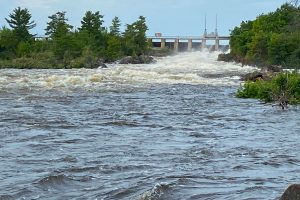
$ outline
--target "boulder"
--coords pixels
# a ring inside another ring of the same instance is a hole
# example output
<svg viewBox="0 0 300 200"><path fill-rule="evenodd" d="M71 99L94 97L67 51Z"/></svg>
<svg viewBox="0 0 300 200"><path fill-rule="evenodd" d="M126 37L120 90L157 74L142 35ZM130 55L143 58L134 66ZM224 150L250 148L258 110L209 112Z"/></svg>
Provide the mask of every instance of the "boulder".
<svg viewBox="0 0 300 200"><path fill-rule="evenodd" d="M125 56L127 57L123 57L119 62L119 64L131 64L133 61L133 57L131 56Z"/></svg>
<svg viewBox="0 0 300 200"><path fill-rule="evenodd" d="M281 197L280 200L300 200L300 184L292 184L294 185L290 185L285 191Z"/></svg>
<svg viewBox="0 0 300 200"><path fill-rule="evenodd" d="M135 56L127 56L123 58L119 61L119 64L149 64L154 62L154 58L150 56L142 55L137 57Z"/></svg>
<svg viewBox="0 0 300 200"><path fill-rule="evenodd" d="M240 79L243 81L251 81L255 82L256 80L261 79L265 80L267 76L267 73L259 72L261 71L257 71L255 72L249 73L245 75Z"/></svg>
<svg viewBox="0 0 300 200"><path fill-rule="evenodd" d="M107 68L106 64L105 64L103 59L98 58L97 60L93 60L92 58L88 58L84 63L84 67L90 69L105 68Z"/></svg>
<svg viewBox="0 0 300 200"><path fill-rule="evenodd" d="M95 63L94 63L92 68L107 68L107 65L105 64L103 59L97 59Z"/></svg>
<svg viewBox="0 0 300 200"><path fill-rule="evenodd" d="M231 62L235 61L233 56L231 55L233 54L228 53L230 54L219 54L218 57L217 61L218 59L218 61Z"/></svg>
<svg viewBox="0 0 300 200"><path fill-rule="evenodd" d="M139 60L141 64L149 64L154 62L154 58L150 56L141 55L140 57L139 55Z"/></svg>

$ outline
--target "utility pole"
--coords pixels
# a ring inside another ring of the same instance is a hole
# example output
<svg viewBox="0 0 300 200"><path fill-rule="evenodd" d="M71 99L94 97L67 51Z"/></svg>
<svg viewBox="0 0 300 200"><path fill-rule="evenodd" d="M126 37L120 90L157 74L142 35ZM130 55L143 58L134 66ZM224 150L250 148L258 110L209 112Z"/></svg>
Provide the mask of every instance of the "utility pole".
<svg viewBox="0 0 300 200"><path fill-rule="evenodd" d="M218 35L218 16L216 13L216 22L215 35L216 39L215 37L215 51L218 51L220 47L220 41Z"/></svg>
<svg viewBox="0 0 300 200"><path fill-rule="evenodd" d="M218 15L216 13L216 25L215 32L215 36L218 37Z"/></svg>
<svg viewBox="0 0 300 200"><path fill-rule="evenodd" d="M203 37L205 37L203 38L207 37L207 26L206 13L205 15L205 28Z"/></svg>
<svg viewBox="0 0 300 200"><path fill-rule="evenodd" d="M204 33L202 38L201 49L202 50L204 50L206 47L207 30L206 17L206 13L205 15L205 28Z"/></svg>

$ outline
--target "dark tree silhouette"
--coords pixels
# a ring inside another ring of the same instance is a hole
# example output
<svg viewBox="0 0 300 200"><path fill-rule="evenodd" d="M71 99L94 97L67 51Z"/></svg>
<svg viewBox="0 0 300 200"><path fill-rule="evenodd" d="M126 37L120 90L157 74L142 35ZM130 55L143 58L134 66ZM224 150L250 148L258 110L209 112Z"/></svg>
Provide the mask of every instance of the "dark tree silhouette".
<svg viewBox="0 0 300 200"><path fill-rule="evenodd" d="M5 19L11 28L12 28L15 35L18 41L27 41L31 39L32 39L33 36L28 31L36 26L36 23L33 21L31 21L31 17L32 17L27 8L23 9L19 7L15 9L14 8L13 13L9 14L9 18L5 18Z"/></svg>

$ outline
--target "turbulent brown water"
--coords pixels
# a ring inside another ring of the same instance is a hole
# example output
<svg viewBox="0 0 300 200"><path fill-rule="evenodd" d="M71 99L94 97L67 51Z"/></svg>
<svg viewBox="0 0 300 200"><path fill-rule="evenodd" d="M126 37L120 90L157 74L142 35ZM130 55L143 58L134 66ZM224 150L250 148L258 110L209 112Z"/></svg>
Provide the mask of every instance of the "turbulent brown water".
<svg viewBox="0 0 300 200"><path fill-rule="evenodd" d="M231 64L216 62L216 55L197 52L159 59L155 65L110 65L108 69L85 70L17 70L5 69L0 71L0 129L1 133L0 148L0 200L18 199L22 200L45 199L96 199L171 200L194 199L248 200L277 199L289 183L299 182L300 174L299 111L297 107L291 107L285 112L271 105L262 104L255 100L236 99L234 95L240 84L238 76L254 69Z"/></svg>

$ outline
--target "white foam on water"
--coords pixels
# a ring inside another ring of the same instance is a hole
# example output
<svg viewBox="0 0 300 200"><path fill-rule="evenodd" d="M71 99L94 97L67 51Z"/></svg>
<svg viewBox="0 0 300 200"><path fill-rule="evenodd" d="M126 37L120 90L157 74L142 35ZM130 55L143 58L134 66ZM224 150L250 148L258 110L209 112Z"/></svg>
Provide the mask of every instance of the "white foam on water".
<svg viewBox="0 0 300 200"><path fill-rule="evenodd" d="M165 84L189 84L230 85L239 84L238 80L240 75L253 71L253 67L246 66L242 67L241 65L232 63L218 62L217 59L218 52L208 53L210 52L193 52L191 53L182 53L174 56L170 56L161 58L157 58L157 62L152 64L125 65L117 64L110 64L107 69L71 69L49 70L26 70L6 69L0 71L0 79L1 87L35 87L48 89L59 88L69 89L78 88L92 88L104 86L108 84L120 85L123 84L130 85Z"/></svg>

